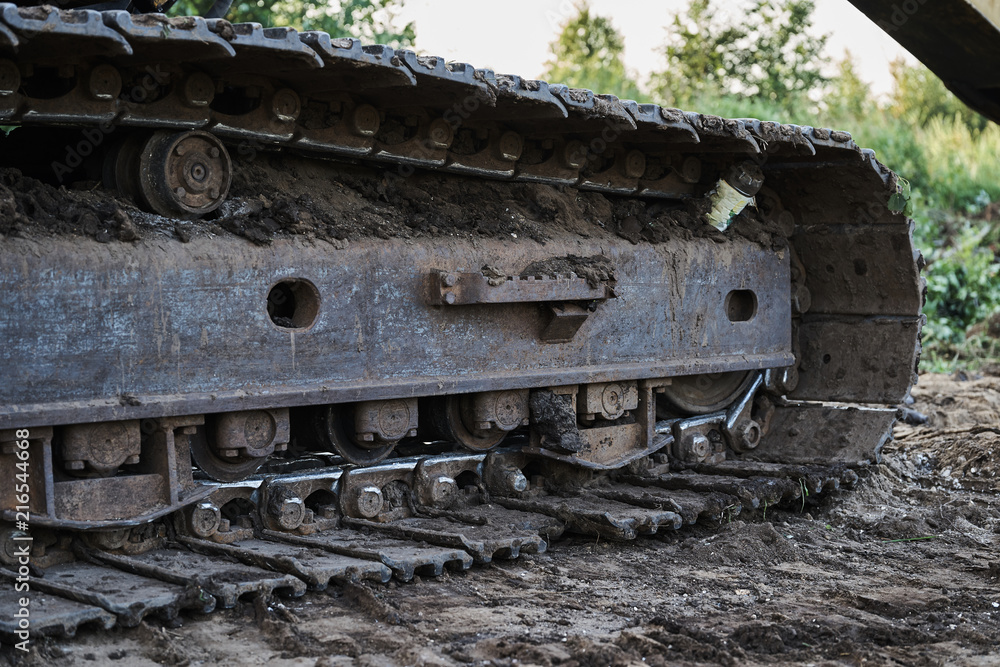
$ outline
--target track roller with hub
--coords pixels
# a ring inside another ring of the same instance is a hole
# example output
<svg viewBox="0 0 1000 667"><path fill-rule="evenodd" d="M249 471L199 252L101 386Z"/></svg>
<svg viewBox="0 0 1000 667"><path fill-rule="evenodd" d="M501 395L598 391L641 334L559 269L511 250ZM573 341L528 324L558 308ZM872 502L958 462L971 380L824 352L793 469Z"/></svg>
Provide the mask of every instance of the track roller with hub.
<svg viewBox="0 0 1000 667"><path fill-rule="evenodd" d="M150 136L135 135L128 137L109 153L104 168L105 186L131 196L144 209L167 217L190 219L201 217L215 210L225 201L232 181L232 161L223 143L211 133L200 131L182 132L155 132Z"/></svg>
<svg viewBox="0 0 1000 667"><path fill-rule="evenodd" d="M330 448L349 462L361 466L371 465L387 458L401 439L415 436L417 423L417 399L398 399L323 406L314 411L312 417L313 435L318 439L320 444Z"/></svg>
<svg viewBox="0 0 1000 667"><path fill-rule="evenodd" d="M482 392L474 394L428 398L422 407L422 423L429 427L433 437L457 443L472 451L487 451L499 445L510 431L528 422L528 392L518 390Z"/></svg>

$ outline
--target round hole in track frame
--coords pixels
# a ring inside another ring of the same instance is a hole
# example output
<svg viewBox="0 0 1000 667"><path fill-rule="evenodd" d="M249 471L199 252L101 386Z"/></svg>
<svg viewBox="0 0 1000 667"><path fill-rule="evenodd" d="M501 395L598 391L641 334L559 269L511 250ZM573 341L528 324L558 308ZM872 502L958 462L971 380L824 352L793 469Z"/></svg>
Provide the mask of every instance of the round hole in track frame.
<svg viewBox="0 0 1000 667"><path fill-rule="evenodd" d="M751 320L756 314L758 306L758 301L755 293L751 290L742 289L740 290L733 290L728 293L725 300L725 308L728 319L732 322L743 322Z"/></svg>
<svg viewBox="0 0 1000 667"><path fill-rule="evenodd" d="M281 280L272 286L267 297L267 313L272 323L282 329L297 330L307 329L314 323L319 313L320 305L320 293L313 283L304 279L290 278Z"/></svg>

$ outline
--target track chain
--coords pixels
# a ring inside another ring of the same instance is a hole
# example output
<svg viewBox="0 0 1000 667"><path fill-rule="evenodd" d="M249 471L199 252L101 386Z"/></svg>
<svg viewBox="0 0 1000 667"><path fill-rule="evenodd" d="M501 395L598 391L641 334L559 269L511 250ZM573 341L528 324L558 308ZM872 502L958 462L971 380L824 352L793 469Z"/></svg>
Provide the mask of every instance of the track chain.
<svg viewBox="0 0 1000 667"><path fill-rule="evenodd" d="M209 130L242 149L279 148L313 155L575 187L622 195L677 199L691 196L698 177L685 171L687 155L724 163L752 156L767 167L767 186L775 194L774 220L786 221L798 265L793 272L794 293L799 383L775 412L766 444L751 459L685 466L671 459L575 484L533 479L526 493L497 493L481 483L466 485L456 502L438 507L407 499L370 514L349 508L342 491L355 472L321 470L221 486L205 503L251 507L198 537L165 519L160 533L134 544L91 545L77 536L61 561L56 550L33 579L32 628L40 635L71 636L81 627L135 626L149 616L173 623L182 612L231 607L246 595L297 596L346 581L405 581L544 550L565 531L622 541L730 518L856 483L858 464L874 457L889 435L895 411L886 408L906 394L918 356L922 283L908 220L885 207L897 178L843 132L754 120L727 120L524 79L319 33L195 18L174 19L0 4L0 121L9 124ZM303 501L318 490L329 494L329 503L307 508L292 528L254 505L256 492L275 483L295 488ZM61 77L75 84L62 95L32 96L20 86L22 74L44 88ZM238 112L212 101L215 91L235 91L255 104ZM363 475L396 474L416 463L394 462L364 470ZM139 100L143 78L153 81L159 98ZM484 455L457 457L481 473ZM12 585L0 588L0 606L11 603ZM2 618L0 636L15 630ZM857 350L878 350L873 362Z"/></svg>
<svg viewBox="0 0 1000 667"><path fill-rule="evenodd" d="M743 512L803 502L803 495L854 485L859 476L850 466L780 466L738 462L726 464L712 474L670 471L670 466L651 464L647 470L610 479L604 476L582 486L552 487L518 497L492 497L480 487L470 488L451 510L411 505L405 517L386 522L341 517L338 526L305 535L256 527L230 543L187 536L171 531L167 540L107 551L90 547L77 537L72 546L74 558L48 567L32 580L32 627L40 636L71 637L80 629L134 627L147 618L169 624L179 622L181 613L202 614L235 606L241 600L256 596L294 598L346 582L383 582L441 576L446 570L460 571L499 559L516 559L521 553L542 553L565 532L627 542L649 534L674 532L696 523L712 525L731 520ZM12 637L17 625L0 618L0 636ZM12 585L0 589L0 605L11 602ZM12 579L16 574L0 567L0 577Z"/></svg>

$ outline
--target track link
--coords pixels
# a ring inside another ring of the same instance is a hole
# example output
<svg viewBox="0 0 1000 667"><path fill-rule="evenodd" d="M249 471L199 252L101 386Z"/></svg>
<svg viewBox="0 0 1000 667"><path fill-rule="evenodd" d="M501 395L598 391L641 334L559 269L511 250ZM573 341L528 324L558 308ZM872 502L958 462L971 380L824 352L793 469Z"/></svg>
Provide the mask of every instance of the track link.
<svg viewBox="0 0 1000 667"><path fill-rule="evenodd" d="M543 489L516 497L493 497L479 485L468 487L454 507L446 510L412 505L405 510L407 516L384 522L339 517L338 526L312 532L307 524L290 531L233 528L240 534L232 540L221 534L205 540L176 533L171 525L168 536L108 551L92 548L76 535L70 550L76 558L46 568L42 576L32 577L33 631L40 636L71 637L79 630L137 626L144 618L170 624L179 622L182 613L202 614L235 606L239 601L258 596L294 597L349 582L411 581L415 576L433 577L501 559L515 559L522 553L542 553L565 532L627 542L648 535L678 531L692 524L718 525L741 514L805 502L803 496L854 485L859 475L849 466L786 466L732 463L711 472L671 471L669 465L650 463L646 470L559 488L536 478ZM0 620L0 636L13 639L17 624ZM0 594L0 605L13 594L7 585ZM259 514L242 515L245 525L259 520ZM0 576L12 580L17 574L0 568Z"/></svg>
<svg viewBox="0 0 1000 667"><path fill-rule="evenodd" d="M56 124L90 130L90 150L122 133L208 131L240 155L276 151L394 169L403 177L419 169L504 182L537 183L651 201L689 201L705 195L726 168L749 157L763 168L766 187L757 200L765 231L741 240L791 258L792 367L784 374L742 350L739 370L767 371L759 381L774 409L760 445L722 461L685 454L676 421L647 425L655 436L628 466L608 473L580 470L571 455L541 452L537 444L491 452L388 460L368 468L319 468L185 490L180 501L144 516L144 525L93 534L51 530L33 552L33 633L70 637L80 628L132 627L148 617L174 623L185 612L206 613L247 596L296 596L348 581L405 581L544 550L565 532L624 541L723 520L851 485L890 436L895 409L912 382L918 357L922 284L909 221L885 205L897 188L895 176L842 132L753 120L729 120L603 96L329 36L211 20L0 6L0 121L47 133ZM33 346L54 325L42 321L37 329L11 330L10 365L29 377L34 395L14 382L0 391L0 429L35 428L39 457L51 443L51 425L160 418L163 441L180 448L204 422L175 416L353 401L369 389L388 399L439 392L438 375L372 387L359 380L330 388L324 375L289 389L263 365L258 383L275 389L261 393L200 388L180 393L153 386L111 398L101 385L86 402L44 392L61 385L48 375L59 365L33 361ZM263 252L231 238L215 246L237 266L255 266L273 255L310 258L308 245L285 239ZM728 371L723 362L703 362L695 351L690 358L666 360L657 377ZM26 258L1 277L0 288L14 291L29 279L16 273L36 255L28 241L8 239L11 255ZM160 198L178 216L195 205L113 179L137 198ZM538 386L589 381L594 369L582 367L571 381L563 368L538 379ZM604 238L644 243L638 232L616 219ZM460 378L447 387L457 394L499 387ZM50 498L38 519L65 528ZM101 367L117 366L86 348L77 357ZM243 367L219 385L241 386ZM327 369L325 356L299 361ZM0 592L0 606L12 601L10 585ZM649 363L640 358L629 368L646 373ZM143 245L150 265L164 258ZM593 285L568 286L590 298ZM17 629L3 619L0 634L9 636ZM185 363L196 369L207 360L193 355ZM91 257L97 267L107 258L98 248Z"/></svg>

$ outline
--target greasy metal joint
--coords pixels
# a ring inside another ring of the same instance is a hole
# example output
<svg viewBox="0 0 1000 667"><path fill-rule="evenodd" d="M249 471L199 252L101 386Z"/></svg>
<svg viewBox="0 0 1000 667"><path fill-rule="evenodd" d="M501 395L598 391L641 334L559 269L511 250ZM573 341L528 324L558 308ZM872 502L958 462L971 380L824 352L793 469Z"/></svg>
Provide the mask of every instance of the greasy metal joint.
<svg viewBox="0 0 1000 667"><path fill-rule="evenodd" d="M417 434L418 418L418 404L416 398L361 402L356 405L354 413L356 439L361 443L394 443L405 437L412 437Z"/></svg>
<svg viewBox="0 0 1000 667"><path fill-rule="evenodd" d="M373 136L377 133L380 126L380 115L376 108L368 104L360 104L350 113L350 128L353 133L360 137L368 137Z"/></svg>
<svg viewBox="0 0 1000 667"><path fill-rule="evenodd" d="M194 536L204 539L211 538L220 528L222 520L220 508L210 502L202 502L188 507L185 511L185 525Z"/></svg>
<svg viewBox="0 0 1000 667"><path fill-rule="evenodd" d="M115 67L105 64L101 64L94 67L89 73L87 79L87 91L95 100L112 100L116 98L120 95L122 87L122 82L121 75Z"/></svg>
<svg viewBox="0 0 1000 667"><path fill-rule="evenodd" d="M381 489L373 485L366 485L360 487L356 490L352 499L354 509L357 515L367 519L371 519L377 516L382 510L384 499Z"/></svg>
<svg viewBox="0 0 1000 667"><path fill-rule="evenodd" d="M182 87L182 99L186 105L193 108L208 107L214 99L215 93L215 85L213 81L207 74L200 72L194 72L185 77Z"/></svg>
<svg viewBox="0 0 1000 667"><path fill-rule="evenodd" d="M290 89L285 88L277 91L273 94L271 102L271 108L274 118L281 122L292 123L296 121L301 112L301 101L297 93Z"/></svg>
<svg viewBox="0 0 1000 667"><path fill-rule="evenodd" d="M139 420L132 420L67 426L62 431L63 437L62 456L65 468L79 475L102 477L114 475L122 465L134 465L139 463L141 450L141 434Z"/></svg>

